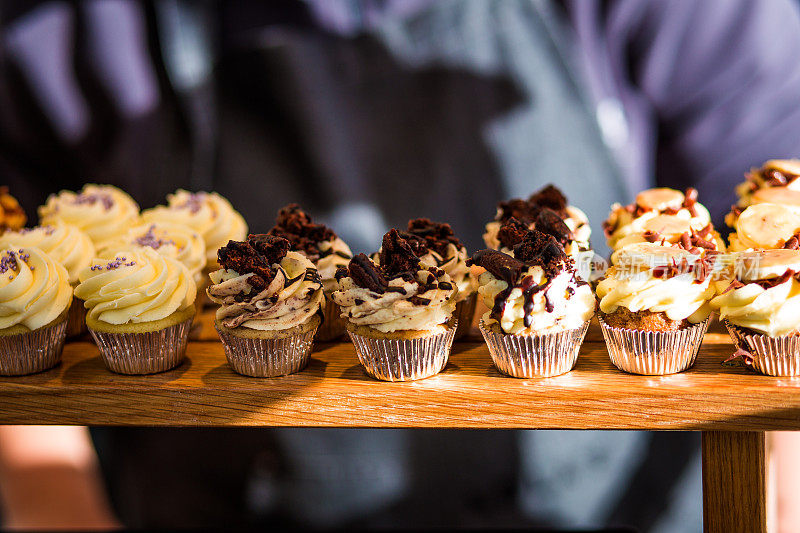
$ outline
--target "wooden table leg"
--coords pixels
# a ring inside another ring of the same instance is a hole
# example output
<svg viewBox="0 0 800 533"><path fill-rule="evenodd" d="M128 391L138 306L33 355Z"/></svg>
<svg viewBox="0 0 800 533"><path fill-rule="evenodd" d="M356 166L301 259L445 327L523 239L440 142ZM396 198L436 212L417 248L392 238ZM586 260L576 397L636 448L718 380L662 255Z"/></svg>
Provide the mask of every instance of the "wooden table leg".
<svg viewBox="0 0 800 533"><path fill-rule="evenodd" d="M767 512L766 499L765 432L729 432L707 431L702 433L703 508L704 512L704 531L709 532L766 532Z"/></svg>

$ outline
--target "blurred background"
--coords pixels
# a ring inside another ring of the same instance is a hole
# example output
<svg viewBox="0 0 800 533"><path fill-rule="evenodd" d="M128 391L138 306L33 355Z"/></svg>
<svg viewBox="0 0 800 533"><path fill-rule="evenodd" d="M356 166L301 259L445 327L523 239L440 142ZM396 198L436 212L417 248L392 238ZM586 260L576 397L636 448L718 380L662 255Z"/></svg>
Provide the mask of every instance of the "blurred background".
<svg viewBox="0 0 800 533"><path fill-rule="evenodd" d="M800 4L795 0L332 0L208 1L151 0L28 1L4 0L0 6L0 179L21 202L31 221L48 194L92 182L117 184L146 208L159 203L174 189L216 190L229 199L257 234L272 226L277 208L294 201L338 232L355 252L376 250L384 231L419 215L450 223L471 251L482 247L481 234L499 199L524 196L552 181L591 218L596 250L607 252L600 227L612 201L629 202L636 191L655 185L698 188L719 229L744 172L768 159L800 156ZM698 433L351 430L98 429L92 430L93 453L72 465L90 489L82 502L98 525L157 526L468 527L629 528L661 532L698 531L702 520ZM6 524L17 501L0 479ZM91 446L73 434L69 443L91 450Z"/></svg>

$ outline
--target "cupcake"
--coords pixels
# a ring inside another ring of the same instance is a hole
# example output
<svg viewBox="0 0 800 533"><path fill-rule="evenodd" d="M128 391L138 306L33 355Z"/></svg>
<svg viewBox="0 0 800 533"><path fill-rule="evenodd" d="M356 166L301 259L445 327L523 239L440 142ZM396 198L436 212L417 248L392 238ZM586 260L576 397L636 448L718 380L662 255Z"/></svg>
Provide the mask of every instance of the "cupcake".
<svg viewBox="0 0 800 533"><path fill-rule="evenodd" d="M800 251L796 249L777 249L736 254L730 278L716 282L718 294L711 302L712 307L717 310L738 349L736 354L742 357L749 366L764 374L776 376L800 376L800 281L797 276L800 271Z"/></svg>
<svg viewBox="0 0 800 533"><path fill-rule="evenodd" d="M349 263L348 267L338 269L336 276L340 287L333 294L333 299L342 308L342 315L347 321L346 328L354 343L359 360L369 375L384 381L402 381L420 379L435 375L446 366L458 320L453 316L457 288L443 269L421 262L408 241L393 229L384 236L378 265L364 254L358 254Z"/></svg>
<svg viewBox="0 0 800 533"><path fill-rule="evenodd" d="M800 160L794 159L768 160L759 168L754 168L745 174L745 181L736 187L736 192L739 198L738 202L732 207L732 211L726 218L726 224L733 227L740 213L748 206L759 203L773 203L800 206L800 183L797 179L800 175Z"/></svg>
<svg viewBox="0 0 800 533"><path fill-rule="evenodd" d="M317 331L316 340L327 341L341 337L345 330L345 324L340 315L340 310L330 297L337 287L335 274L338 267L347 265L352 256L349 246L327 226L313 223L310 217L296 204L290 204L280 210L275 225L267 234L287 239L290 244L290 249L303 255L311 261L317 269L323 285L325 299L324 308L324 321Z"/></svg>
<svg viewBox="0 0 800 533"><path fill-rule="evenodd" d="M75 288L79 281L79 274L82 270L90 265L95 252L94 245L87 235L76 227L66 224L59 224L54 226L41 226L13 231L7 231L0 236L0 247L17 247L28 248L35 247L45 252L57 263L65 267L70 285ZM80 335L86 331L85 318L86 314L82 300L73 297L68 315L67 328L67 337Z"/></svg>
<svg viewBox="0 0 800 533"><path fill-rule="evenodd" d="M706 208L697 201L697 191L692 188L687 189L685 194L673 189L665 188L654 188L642 192L637 195L634 203L625 206L614 204L607 220L602 224L609 246L613 251L620 247L619 243L626 237L632 234L642 234L646 231L645 226L648 221L660 215L671 215L688 221L693 229L700 230L706 227L710 222L710 216Z"/></svg>
<svg viewBox="0 0 800 533"><path fill-rule="evenodd" d="M15 198L9 194L8 186L0 186L0 233L6 230L16 230L20 229L25 225L27 218L24 211Z"/></svg>
<svg viewBox="0 0 800 533"><path fill-rule="evenodd" d="M230 240L239 241L244 240L247 234L247 225L242 216L234 210L230 202L215 192L210 193L204 192L191 193L181 189L167 196L167 205L155 207L142 212L141 217L145 223L162 222L183 224L201 235L205 243L207 267L208 272L217 269L217 251Z"/></svg>
<svg viewBox="0 0 800 533"><path fill-rule="evenodd" d="M125 232L131 226L138 222L139 208L135 201L127 194L118 188L108 185L86 184L80 192L64 191L49 196L45 204L38 209L41 225L55 225L62 223L75 226L88 235L97 249L101 248L109 241Z"/></svg>
<svg viewBox="0 0 800 533"><path fill-rule="evenodd" d="M223 344L227 359L232 369L240 374L257 377L272 377L291 374L302 370L308 362L315 333L321 322L321 306L324 300L322 281L314 264L300 253L289 251L290 244L286 239L268 235L249 235L244 243L232 241L218 251L218 262L221 268L210 275L213 284L207 289L209 299L221 306L217 311L215 324Z"/></svg>
<svg viewBox="0 0 800 533"><path fill-rule="evenodd" d="M502 247L497 235L500 227L512 217L530 229L537 227L541 232L544 225L553 226L557 217L567 228L569 237L566 246L567 254L577 260L577 255L581 252L591 251L590 243L591 231L587 216L579 208L567 204L566 198L558 188L550 184L530 196L527 200L519 199L513 199L498 204L494 220L486 225L486 231L483 236L484 241L488 248L496 250Z"/></svg>
<svg viewBox="0 0 800 533"><path fill-rule="evenodd" d="M175 259L159 254L154 249L142 247L118 252L112 261L97 258L79 274L80 283L75 290L75 295L85 301L87 326L99 349L106 366L112 371L124 374L147 374L165 371L178 366L184 358L189 330L195 313L194 303L196 288L194 280L184 265Z"/></svg>
<svg viewBox="0 0 800 533"><path fill-rule="evenodd" d="M480 327L495 365L500 371L510 376L524 378L556 376L570 371L576 363L580 347L596 307L595 299L589 284L578 276L572 260L553 236L534 230L529 232L514 248L514 257L500 251L488 250L479 251L468 262L485 269L478 279L478 293L490 310L481 318Z"/></svg>
<svg viewBox="0 0 800 533"><path fill-rule="evenodd" d="M476 305L476 280L470 273L470 269L466 263L468 257L466 247L456 238L452 229L449 224L437 223L425 218L409 220L406 232L400 232L400 236L410 244L414 252L424 264L444 270L457 289L455 300L456 304L454 315L458 321L458 325L454 339L459 339L468 333L471 328ZM380 264L380 253L373 255L373 260Z"/></svg>
<svg viewBox="0 0 800 533"><path fill-rule="evenodd" d="M3 311L0 317L0 375L23 375L42 371L51 368L59 362L66 334L68 310L72 299L72 291L66 269L39 248L5 245L0 252L0 307Z"/></svg>
<svg viewBox="0 0 800 533"><path fill-rule="evenodd" d="M729 235L729 250L735 252L763 249L774 249L786 247L796 247L800 236L800 208L781 204L762 203L749 206L741 212L734 225L734 232Z"/></svg>
<svg viewBox="0 0 800 533"><path fill-rule="evenodd" d="M716 292L711 282L717 256L716 252L652 243L640 243L627 246L612 254L612 265L598 285L596 290L600 303L599 319L612 362L622 370L636 374L661 375L679 372L687 369L693 365L708 324L710 309L709 302Z"/></svg>

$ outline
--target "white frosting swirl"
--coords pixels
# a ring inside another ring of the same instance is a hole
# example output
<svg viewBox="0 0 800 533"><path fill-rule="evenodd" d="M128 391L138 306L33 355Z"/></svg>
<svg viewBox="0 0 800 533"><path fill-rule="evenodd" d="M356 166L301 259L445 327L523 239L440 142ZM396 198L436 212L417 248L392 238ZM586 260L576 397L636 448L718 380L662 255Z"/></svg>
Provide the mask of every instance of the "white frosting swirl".
<svg viewBox="0 0 800 533"><path fill-rule="evenodd" d="M256 330L269 331L285 330L303 324L319 311L324 299L322 287L316 268L313 263L300 253L289 251L276 267L277 273L265 290L253 295L252 287L246 281L253 273L241 274L229 269L220 269L210 274L213 285L207 288L207 293L210 300L221 305L216 314L217 320L223 325L230 328L242 327ZM237 301L237 294L246 296L241 301Z"/></svg>
<svg viewBox="0 0 800 533"><path fill-rule="evenodd" d="M481 274L478 280L478 293L483 299L485 304L490 310L483 315L484 324L498 323L505 333L524 335L559 332L579 328L595 314L596 302L590 286L584 282L578 282L573 271L563 270L549 282L541 266L529 266L527 270L519 276L520 281L531 276L534 286L547 286L531 296L531 307L528 314L531 321L529 326L525 326L525 295L520 287L513 288L503 301L502 308L499 317L493 316L492 310L499 295L509 287L507 282L497 278L490 272L486 271Z"/></svg>
<svg viewBox="0 0 800 533"><path fill-rule="evenodd" d="M230 240L241 241L246 238L248 227L242 216L234 210L230 202L215 192L210 193L204 192L191 193L181 189L167 196L168 206L158 206L142 212L142 219L146 222L176 222L188 226L201 234L205 242L206 248L206 258L209 265L216 265L218 249L227 244Z"/></svg>
<svg viewBox="0 0 800 533"><path fill-rule="evenodd" d="M476 291L477 282L471 275L470 268L465 264L468 257L466 247L463 246L459 248L453 243L448 243L444 257L430 248L427 254L420 257L420 261L424 264L442 269L449 277L451 282L455 284L458 290L455 297L455 301L459 302L466 299Z"/></svg>
<svg viewBox="0 0 800 533"><path fill-rule="evenodd" d="M455 298L457 290L446 273L442 272L440 276L435 276L438 287L419 292L433 274L426 269L417 271L415 281L404 281L401 277L389 280L388 285L392 290L377 294L366 288L358 286L351 277L342 278L339 283L339 290L333 293L332 298L342 309L342 316L352 323L359 326L368 326L384 333L399 331L423 331L448 322L451 318L456 303ZM409 300L419 297L429 301L423 305ZM438 288L439 283L448 283L451 288Z"/></svg>
<svg viewBox="0 0 800 533"><path fill-rule="evenodd" d="M0 330L19 325L34 330L50 324L70 306L72 299L72 291L66 269L41 250L34 247L22 247L5 245L0 253Z"/></svg>
<svg viewBox="0 0 800 533"><path fill-rule="evenodd" d="M335 272L339 266L347 266L352 254L350 247L338 236L335 240L329 241L322 241L317 245L322 255L316 262L316 266L318 270L322 281L325 294L329 295L338 288L338 284L335 278Z"/></svg>
<svg viewBox="0 0 800 533"><path fill-rule="evenodd" d="M111 262L98 258L94 259L91 266L83 270L80 275L80 284L75 290L75 295L85 301L84 305L88 310L88 316L97 321L115 325L153 322L164 319L176 312L185 310L193 305L196 295L196 285L191 275L183 264L173 258L164 256L150 248L143 247L131 250L119 251L117 258Z"/></svg>
<svg viewBox="0 0 800 533"><path fill-rule="evenodd" d="M36 247L48 254L52 259L65 267L71 284L77 284L79 272L90 264L95 253L95 248L90 238L77 227L67 224L58 224L54 226L40 226L13 231L7 231L0 236L0 247Z"/></svg>
<svg viewBox="0 0 800 533"><path fill-rule="evenodd" d="M38 209L41 225L55 225L60 222L75 226L87 234L97 248L103 247L106 242L125 232L131 225L137 223L140 208L130 196L118 188L108 185L86 184L80 192L62 191L55 195L50 195L45 204Z"/></svg>
<svg viewBox="0 0 800 533"><path fill-rule="evenodd" d="M202 269L206 266L206 250L205 243L200 233L183 224L163 222L154 222L136 226L132 228L124 235L108 243L98 254L101 258L112 259L117 256L120 250L133 249L140 247L149 247L161 254L176 259L185 265L197 283L202 279Z"/></svg>

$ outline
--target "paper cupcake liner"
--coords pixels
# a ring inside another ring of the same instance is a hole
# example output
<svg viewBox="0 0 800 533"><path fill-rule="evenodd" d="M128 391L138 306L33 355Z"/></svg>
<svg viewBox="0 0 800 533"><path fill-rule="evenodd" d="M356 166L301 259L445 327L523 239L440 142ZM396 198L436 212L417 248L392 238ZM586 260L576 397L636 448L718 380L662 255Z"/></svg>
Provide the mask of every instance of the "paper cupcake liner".
<svg viewBox="0 0 800 533"><path fill-rule="evenodd" d="M345 332L345 320L340 315L340 307L326 295L326 303L324 311L324 319L317 331L315 339L321 342L329 341L340 338Z"/></svg>
<svg viewBox="0 0 800 533"><path fill-rule="evenodd" d="M66 331L66 336L69 338L79 336L87 332L86 319L87 310L84 306L84 301L74 297L68 312Z"/></svg>
<svg viewBox="0 0 800 533"><path fill-rule="evenodd" d="M54 367L60 360L66 336L67 320L62 320L61 322L42 328L25 333L0 337L0 376L18 376L40 372Z"/></svg>
<svg viewBox="0 0 800 533"><path fill-rule="evenodd" d="M376 379L384 381L408 381L426 378L441 372L446 366L457 327L457 323L453 323L446 331L419 338L407 339L385 339L368 337L348 331L356 350L359 360L368 374Z"/></svg>
<svg viewBox="0 0 800 533"><path fill-rule="evenodd" d="M660 332L613 327L608 325L599 314L598 317L611 361L619 369L630 373L646 375L665 375L681 372L693 366L711 317L702 322L680 330Z"/></svg>
<svg viewBox="0 0 800 533"><path fill-rule="evenodd" d="M315 328L301 334L283 338L274 338L264 339L240 337L226 332L217 327L218 332L221 339L226 357L232 369L239 374L254 377L274 377L292 374L300 371L308 364L316 330Z"/></svg>
<svg viewBox="0 0 800 533"><path fill-rule="evenodd" d="M185 356L188 335L191 328L192 319L157 331L141 333L105 333L88 328L101 353L102 358L108 369L116 373L134 375L149 374L167 371L180 365Z"/></svg>
<svg viewBox="0 0 800 533"><path fill-rule="evenodd" d="M740 348L752 354L752 359L746 361L753 369L763 374L774 376L800 376L800 335L789 335L774 337L744 329L724 319L723 321L734 343Z"/></svg>
<svg viewBox="0 0 800 533"><path fill-rule="evenodd" d="M465 299L457 303L455 309L454 316L458 321L458 326L455 333L454 339L457 340L468 334L471 330L477 301L477 293L473 293Z"/></svg>
<svg viewBox="0 0 800 533"><path fill-rule="evenodd" d="M499 371L512 377L523 378L551 377L567 373L573 369L577 361L581 345L588 329L590 320L578 328L561 332L530 335L499 334L491 330L481 318L479 326L488 347L492 360Z"/></svg>

